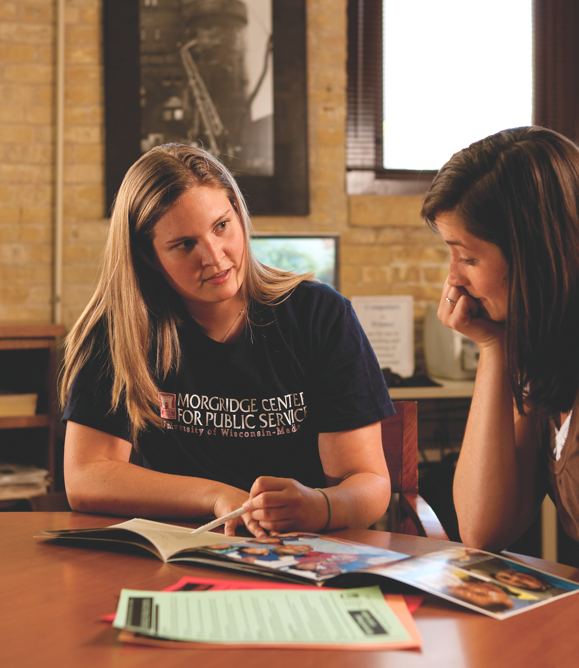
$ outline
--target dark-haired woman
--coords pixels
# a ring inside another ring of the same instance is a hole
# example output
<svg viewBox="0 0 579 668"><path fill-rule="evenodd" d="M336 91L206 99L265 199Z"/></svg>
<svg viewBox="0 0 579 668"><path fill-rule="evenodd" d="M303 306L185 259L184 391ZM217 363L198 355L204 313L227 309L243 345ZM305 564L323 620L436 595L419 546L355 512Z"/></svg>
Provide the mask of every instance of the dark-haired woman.
<svg viewBox="0 0 579 668"><path fill-rule="evenodd" d="M450 248L450 268L437 313L442 322L477 342L480 352L473 397L454 481L454 497L461 537L467 544L499 550L515 541L532 523L546 491L553 497L563 528L575 541L579 540L579 209L579 149L574 143L555 132L535 126L501 131L455 154L437 174L424 200L422 215Z"/></svg>

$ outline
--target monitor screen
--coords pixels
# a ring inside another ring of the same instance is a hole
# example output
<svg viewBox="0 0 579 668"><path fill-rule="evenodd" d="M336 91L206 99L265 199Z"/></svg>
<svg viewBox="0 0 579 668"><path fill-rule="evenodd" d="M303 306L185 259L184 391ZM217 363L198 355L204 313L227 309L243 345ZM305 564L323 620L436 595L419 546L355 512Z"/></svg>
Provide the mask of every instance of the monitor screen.
<svg viewBox="0 0 579 668"><path fill-rule="evenodd" d="M317 236L295 235L261 235L257 234L251 238L251 246L254 256L261 262L270 266L299 273L308 272L313 272L317 279L339 290L338 272L339 268L338 258L339 240L337 236L325 235Z"/></svg>

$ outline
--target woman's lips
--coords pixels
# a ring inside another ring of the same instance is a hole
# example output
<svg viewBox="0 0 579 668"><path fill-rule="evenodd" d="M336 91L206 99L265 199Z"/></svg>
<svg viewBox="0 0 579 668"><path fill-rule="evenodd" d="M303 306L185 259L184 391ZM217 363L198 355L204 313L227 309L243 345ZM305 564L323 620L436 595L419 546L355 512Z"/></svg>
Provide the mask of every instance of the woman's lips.
<svg viewBox="0 0 579 668"><path fill-rule="evenodd" d="M231 272L231 268L214 274L208 278L204 279L204 282L210 283L215 285L219 285L226 282Z"/></svg>

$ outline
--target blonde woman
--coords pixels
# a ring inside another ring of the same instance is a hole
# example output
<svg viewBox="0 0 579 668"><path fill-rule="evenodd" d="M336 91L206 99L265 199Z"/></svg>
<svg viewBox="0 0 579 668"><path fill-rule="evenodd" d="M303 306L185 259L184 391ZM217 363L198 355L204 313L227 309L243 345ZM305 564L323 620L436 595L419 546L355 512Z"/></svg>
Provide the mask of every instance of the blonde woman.
<svg viewBox="0 0 579 668"><path fill-rule="evenodd" d="M101 275L96 291L67 338L61 384L66 429L64 462L66 491L75 510L140 516L193 518L220 516L245 504L246 514L224 525L229 535L242 523L254 535L297 529L314 531L370 525L386 511L390 496L390 483L381 445L380 420L393 412L381 371L347 299L307 275L297 275L268 267L253 259L249 244L250 219L242 196L230 173L207 152L190 146L174 144L153 148L130 167L116 197ZM131 463L135 452L146 462L144 467Z"/></svg>

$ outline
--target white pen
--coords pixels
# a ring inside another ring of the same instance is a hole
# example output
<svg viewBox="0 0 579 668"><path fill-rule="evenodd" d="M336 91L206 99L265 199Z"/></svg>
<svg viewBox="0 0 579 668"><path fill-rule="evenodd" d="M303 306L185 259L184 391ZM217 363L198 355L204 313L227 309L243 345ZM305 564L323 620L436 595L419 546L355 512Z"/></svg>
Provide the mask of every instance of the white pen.
<svg viewBox="0 0 579 668"><path fill-rule="evenodd" d="M191 531L192 534L197 534L205 531L209 531L224 524L228 521L237 518L246 512L251 509L242 504L242 506L233 511L215 519Z"/></svg>

